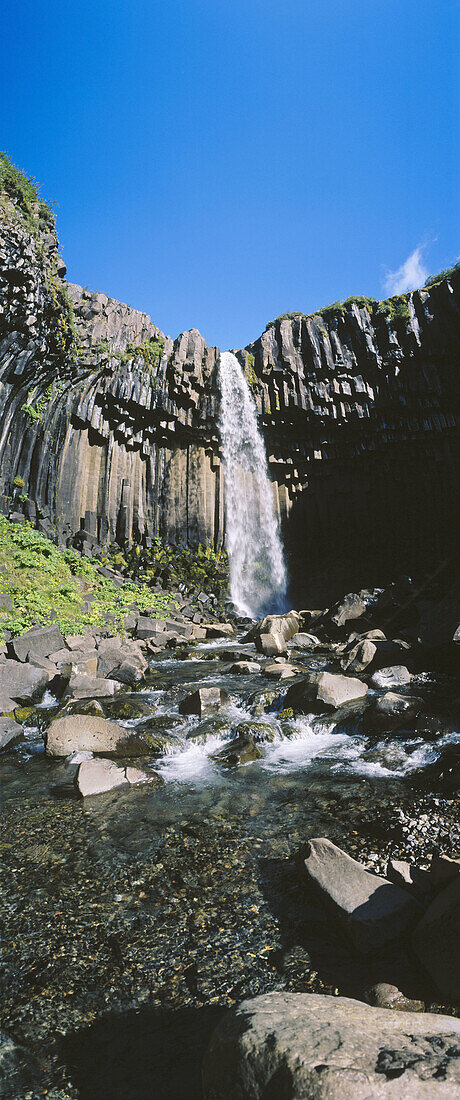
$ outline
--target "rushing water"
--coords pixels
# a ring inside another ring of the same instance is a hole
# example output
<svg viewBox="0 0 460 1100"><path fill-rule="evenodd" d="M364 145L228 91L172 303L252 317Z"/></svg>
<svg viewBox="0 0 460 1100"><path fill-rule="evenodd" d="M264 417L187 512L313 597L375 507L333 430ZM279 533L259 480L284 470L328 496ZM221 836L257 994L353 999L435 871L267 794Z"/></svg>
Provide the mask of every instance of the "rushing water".
<svg viewBox="0 0 460 1100"><path fill-rule="evenodd" d="M275 511L273 488L269 478L263 438L258 428L256 407L240 364L232 353L226 352L220 356L219 374L221 395L220 414L220 431L222 442L226 508L226 541L229 558L231 596L237 608L244 614L257 617L267 611L275 611L283 609L286 587L286 573L278 521Z"/></svg>

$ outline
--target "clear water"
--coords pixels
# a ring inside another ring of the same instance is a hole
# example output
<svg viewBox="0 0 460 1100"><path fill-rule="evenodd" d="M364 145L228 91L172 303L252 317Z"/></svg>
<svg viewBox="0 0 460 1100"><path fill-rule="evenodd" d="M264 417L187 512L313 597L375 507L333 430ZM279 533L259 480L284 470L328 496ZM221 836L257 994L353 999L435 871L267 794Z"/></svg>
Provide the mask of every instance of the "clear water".
<svg viewBox="0 0 460 1100"><path fill-rule="evenodd" d="M264 442L257 423L257 413L250 389L239 363L233 353L225 352L220 356L219 375L221 397L219 425L222 443L226 517L226 544L229 556L231 596L235 605L241 613L256 618L268 611L283 610L287 581L278 521L275 509L273 486L269 479Z"/></svg>

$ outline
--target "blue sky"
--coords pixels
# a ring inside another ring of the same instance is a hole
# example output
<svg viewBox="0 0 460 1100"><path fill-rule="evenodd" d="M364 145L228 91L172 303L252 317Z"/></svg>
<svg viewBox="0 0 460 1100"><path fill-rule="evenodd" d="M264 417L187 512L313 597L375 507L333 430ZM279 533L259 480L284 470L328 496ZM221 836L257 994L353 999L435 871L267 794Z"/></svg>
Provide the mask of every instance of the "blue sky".
<svg viewBox="0 0 460 1100"><path fill-rule="evenodd" d="M272 317L290 310L307 311L357 292L378 297L454 262L460 253L459 178L459 48L460 8L458 0L147 0L96 0L92 3L9 1L2 10L1 148L40 183L44 199L57 201L57 224L69 278L147 311L162 329L173 336L193 325L221 349L242 346L258 335Z"/></svg>

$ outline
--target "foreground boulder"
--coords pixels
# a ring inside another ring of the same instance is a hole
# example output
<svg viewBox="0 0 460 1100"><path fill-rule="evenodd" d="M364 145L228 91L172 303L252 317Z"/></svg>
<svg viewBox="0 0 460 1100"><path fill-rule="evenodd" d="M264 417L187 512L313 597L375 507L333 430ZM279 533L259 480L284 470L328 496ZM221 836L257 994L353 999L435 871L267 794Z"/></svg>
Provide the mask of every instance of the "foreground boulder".
<svg viewBox="0 0 460 1100"><path fill-rule="evenodd" d="M397 937L409 927L414 925L420 912L417 902L406 890L370 872L326 838L318 838L310 841L307 847L305 866L309 878L320 891L324 902L330 906L360 953L366 954Z"/></svg>
<svg viewBox="0 0 460 1100"><path fill-rule="evenodd" d="M82 750L98 753L121 754L132 755L139 754L139 738L132 729L125 728L108 719L95 716L75 714L59 718L50 723L46 736L46 750L48 755L60 757L65 757L74 752Z"/></svg>
<svg viewBox="0 0 460 1100"><path fill-rule="evenodd" d="M383 668L373 674L371 678L371 686L378 688L389 688L401 686L409 683L412 677L406 666L400 665L395 665Z"/></svg>
<svg viewBox="0 0 460 1100"><path fill-rule="evenodd" d="M8 642L7 649L8 655L14 659L24 662L28 660L31 654L37 657L48 657L51 653L65 647L65 640L56 624L52 623L42 627L33 627L22 635L15 638Z"/></svg>
<svg viewBox="0 0 460 1100"><path fill-rule="evenodd" d="M313 994L275 992L246 1001L223 1018L213 1035L204 1060L203 1073L203 1100L403 1100L454 1100L460 1087L460 1020L442 1015L394 1011L372 1007L348 998Z"/></svg>
<svg viewBox="0 0 460 1100"><path fill-rule="evenodd" d="M286 643L299 631L301 624L301 615L295 611L290 611L283 615L270 615L265 617L252 627L242 640L245 642L255 642L263 635L271 634L280 635Z"/></svg>
<svg viewBox="0 0 460 1100"><path fill-rule="evenodd" d="M318 705L322 704L327 708L336 709L344 704L363 697L367 694L368 686L358 679L338 674L325 673L318 674L314 673L300 679L288 690L285 700L285 707L291 707L295 710L311 711L314 704Z"/></svg>
<svg viewBox="0 0 460 1100"><path fill-rule="evenodd" d="M0 752L14 747L24 736L22 726L10 717L0 717Z"/></svg>
<svg viewBox="0 0 460 1100"><path fill-rule="evenodd" d="M83 798L108 792L119 787L125 787L146 783L150 783L159 786L162 781L160 777L153 773L147 773L131 766L123 767L116 765L113 761L104 759L92 759L82 762L79 766L75 781L76 788Z"/></svg>

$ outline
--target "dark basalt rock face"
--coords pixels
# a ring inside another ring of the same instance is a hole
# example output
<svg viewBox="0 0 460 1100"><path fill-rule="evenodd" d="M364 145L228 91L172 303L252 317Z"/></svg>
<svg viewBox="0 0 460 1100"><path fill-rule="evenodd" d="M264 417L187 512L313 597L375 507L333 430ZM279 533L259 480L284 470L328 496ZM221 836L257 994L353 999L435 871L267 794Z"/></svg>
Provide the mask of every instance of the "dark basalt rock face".
<svg viewBox="0 0 460 1100"><path fill-rule="evenodd" d="M209 348L196 329L174 339L164 336L146 315L107 297L65 282L55 231L42 222L37 236L27 230L11 202L0 206L0 509L8 514L21 512L62 543L74 539L88 549L107 541L151 540L157 533L170 542L196 544L209 538L220 546L224 531L223 484L218 431L217 348ZM431 287L405 296L402 316L390 306L350 303L313 316L291 315L270 323L260 338L237 355L248 377L261 419L282 523L294 569L297 555L313 569L333 558L360 555L360 564L382 554L392 567L403 560L407 570L421 553L425 561L452 553L458 516L459 386L460 274L460 269ZM23 479L24 489L13 486L15 478Z"/></svg>

